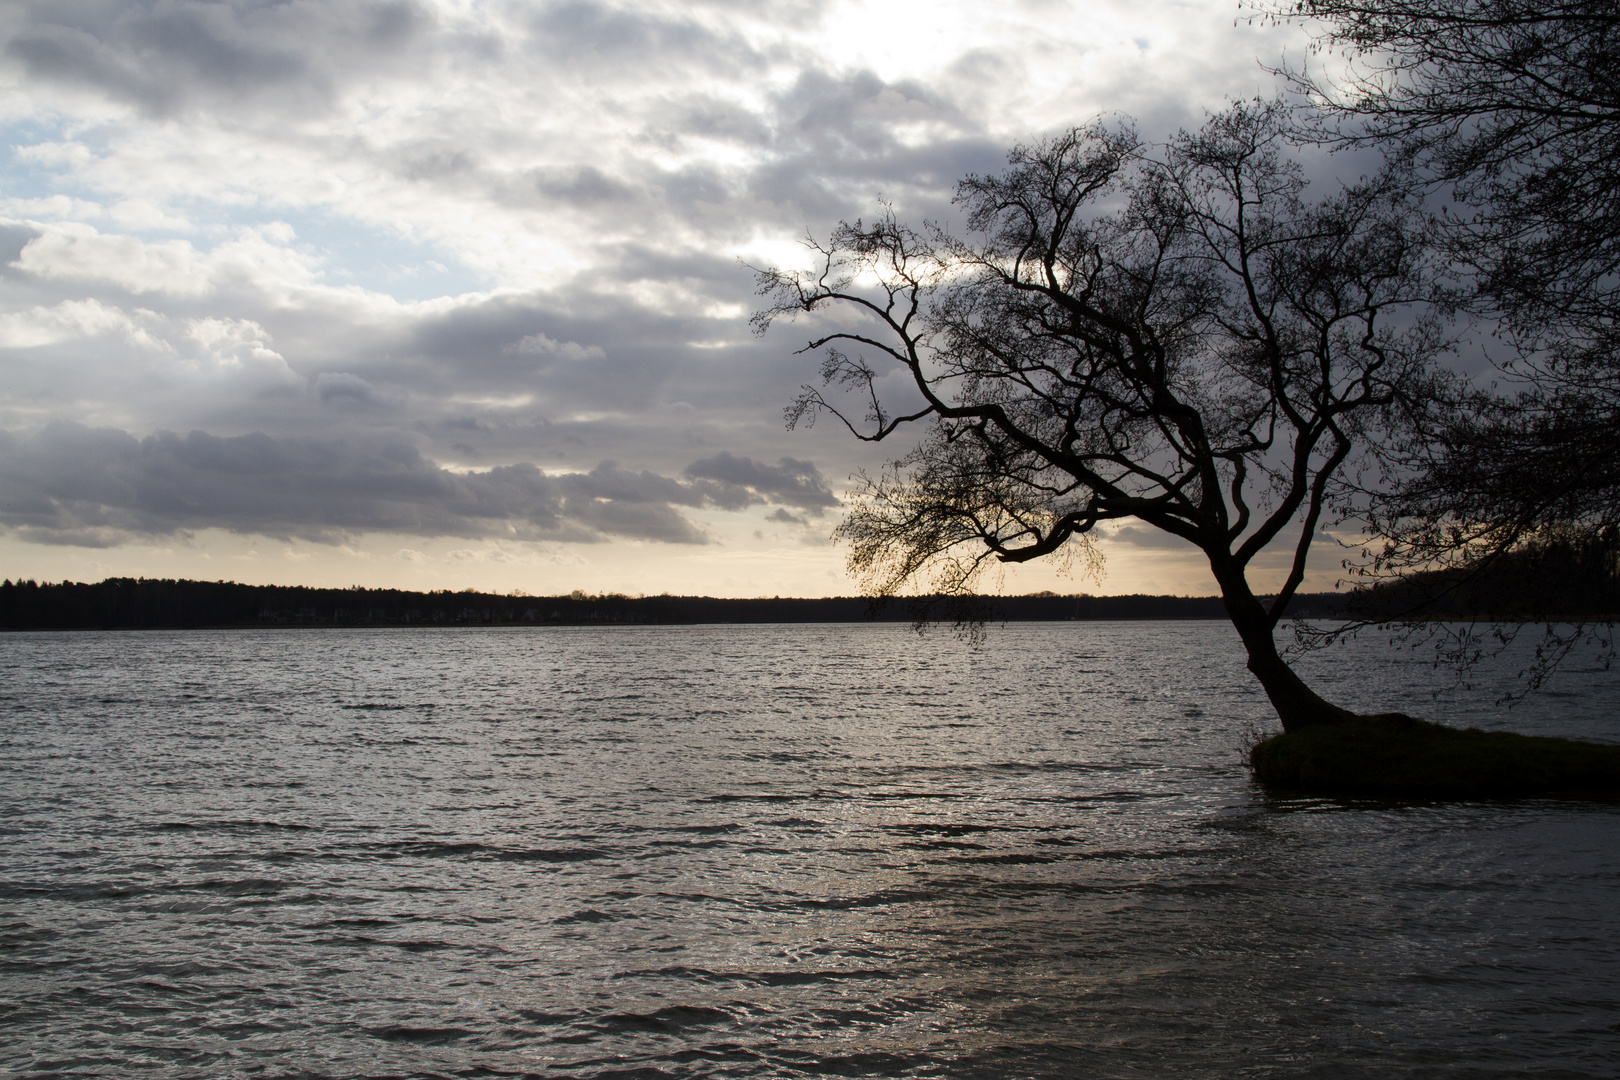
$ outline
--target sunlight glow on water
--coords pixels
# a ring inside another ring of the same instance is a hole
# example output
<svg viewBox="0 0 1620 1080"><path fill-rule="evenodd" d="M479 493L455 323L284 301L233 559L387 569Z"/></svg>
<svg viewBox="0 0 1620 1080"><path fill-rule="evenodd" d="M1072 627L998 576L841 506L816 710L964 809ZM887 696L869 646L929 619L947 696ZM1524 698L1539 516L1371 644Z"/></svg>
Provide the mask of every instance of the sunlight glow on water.
<svg viewBox="0 0 1620 1080"><path fill-rule="evenodd" d="M722 1077L741 1076L1613 1076L1620 1072L1620 816L1612 805L1551 802L1406 806L1267 798L1241 768L1243 738L1267 711L1222 623L1070 623L997 626L983 648L896 625L13 635L0 637L0 1069L13 1075ZM1615 677L1575 671L1548 695L1500 715L1488 690L1432 701L1425 658L1366 641L1307 661L1329 698L1472 723L1620 740Z"/></svg>

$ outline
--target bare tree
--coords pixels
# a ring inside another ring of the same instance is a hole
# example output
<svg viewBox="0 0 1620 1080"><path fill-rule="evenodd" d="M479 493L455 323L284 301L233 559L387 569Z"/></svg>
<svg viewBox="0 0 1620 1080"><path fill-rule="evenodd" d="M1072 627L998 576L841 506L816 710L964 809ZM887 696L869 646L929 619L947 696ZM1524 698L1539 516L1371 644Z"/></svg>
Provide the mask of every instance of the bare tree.
<svg viewBox="0 0 1620 1080"><path fill-rule="evenodd" d="M1370 146L1411 166L1416 179L1450 198L1439 235L1453 264L1471 277L1473 309L1494 322L1511 351L1503 372L1518 393L1475 392L1423 418L1408 456L1410 481L1373 521L1388 546L1374 564L1381 571L1490 562L1505 553L1555 543L1610 543L1620 522L1620 312L1620 4L1613 0L1544 3L1527 0L1300 0L1271 8L1273 17L1306 20L1318 30L1317 48L1350 54L1349 73L1335 81L1302 69L1286 73L1311 101L1316 137L1338 144Z"/></svg>
<svg viewBox="0 0 1620 1080"><path fill-rule="evenodd" d="M1454 254L1480 271L1480 294L1518 322L1612 320L1620 297L1620 12L1615 0L1539 3L1526 0L1302 0L1275 10L1282 17L1310 20L1319 29L1318 48L1348 51L1354 59L1347 76L1334 82L1301 70L1284 73L1313 100L1314 113L1334 125L1319 132L1333 141L1370 146L1410 161L1431 182L1450 189L1463 209L1452 217Z"/></svg>
<svg viewBox="0 0 1620 1080"><path fill-rule="evenodd" d="M1311 547L1326 516L1351 509L1358 488L1343 479L1361 451L1390 437L1404 413L1443 384L1433 362L1448 344L1424 302L1434 293L1425 222L1409 210L1402 185L1380 176L1310 202L1275 105L1237 105L1163 147L1144 147L1129 128L1096 124L1014 152L1004 176L966 178L957 190L971 238L909 228L886 213L875 222L840 225L827 243L810 242L819 263L814 271L766 270L759 277L771 305L755 316L761 333L779 316L832 309L836 317L805 348L823 352L822 386L808 386L788 412L789 424L830 413L864 441L884 441L911 424L925 425L917 446L866 484L838 532L851 546L850 565L877 594L925 585L966 592L984 566L1087 551L1100 523L1136 519L1188 542L1204 553L1255 673L1287 730L1355 719L1311 690L1279 655L1273 632L1304 577ZM1259 590L1248 577L1256 557L1279 546L1292 556L1281 585ZM887 401L879 386L894 370L906 375L907 398ZM863 403L850 412L835 387Z"/></svg>

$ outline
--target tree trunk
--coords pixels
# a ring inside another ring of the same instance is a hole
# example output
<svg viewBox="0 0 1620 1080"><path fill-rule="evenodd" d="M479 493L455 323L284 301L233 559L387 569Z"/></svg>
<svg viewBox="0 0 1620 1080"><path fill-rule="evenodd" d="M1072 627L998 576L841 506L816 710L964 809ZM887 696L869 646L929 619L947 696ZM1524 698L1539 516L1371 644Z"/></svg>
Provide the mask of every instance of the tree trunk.
<svg viewBox="0 0 1620 1080"><path fill-rule="evenodd" d="M1349 722L1357 719L1356 714L1328 702L1312 690L1287 664L1276 647L1273 624L1264 606L1254 595L1240 569L1224 573L1217 567L1216 575L1225 608L1245 647L1248 656L1247 667L1259 681L1277 713L1285 732L1293 732L1306 727Z"/></svg>

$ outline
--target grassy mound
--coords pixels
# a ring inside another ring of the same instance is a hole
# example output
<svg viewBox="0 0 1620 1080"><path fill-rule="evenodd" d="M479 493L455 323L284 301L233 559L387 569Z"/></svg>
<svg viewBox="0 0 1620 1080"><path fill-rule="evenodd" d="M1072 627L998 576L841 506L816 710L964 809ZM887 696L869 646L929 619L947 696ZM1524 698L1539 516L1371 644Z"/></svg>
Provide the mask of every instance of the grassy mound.
<svg viewBox="0 0 1620 1080"><path fill-rule="evenodd" d="M1387 796L1424 799L1501 798L1554 794L1620 798L1620 746L1508 733L1453 728L1388 713L1348 724L1326 725L1275 736L1254 746L1249 757L1256 778L1270 787L1317 794Z"/></svg>

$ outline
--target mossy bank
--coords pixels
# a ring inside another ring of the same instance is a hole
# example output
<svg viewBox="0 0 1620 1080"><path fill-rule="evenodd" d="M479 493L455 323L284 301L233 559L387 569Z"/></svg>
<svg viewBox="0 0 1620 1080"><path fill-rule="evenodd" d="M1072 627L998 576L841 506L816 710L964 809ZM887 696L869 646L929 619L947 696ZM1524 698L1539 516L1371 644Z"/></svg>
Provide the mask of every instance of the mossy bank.
<svg viewBox="0 0 1620 1080"><path fill-rule="evenodd" d="M1568 795L1620 799L1620 746L1546 737L1446 727L1393 713L1349 723L1311 727L1266 739L1253 747L1249 758L1256 778L1269 787L1305 793L1431 799L1510 798L1539 795Z"/></svg>

